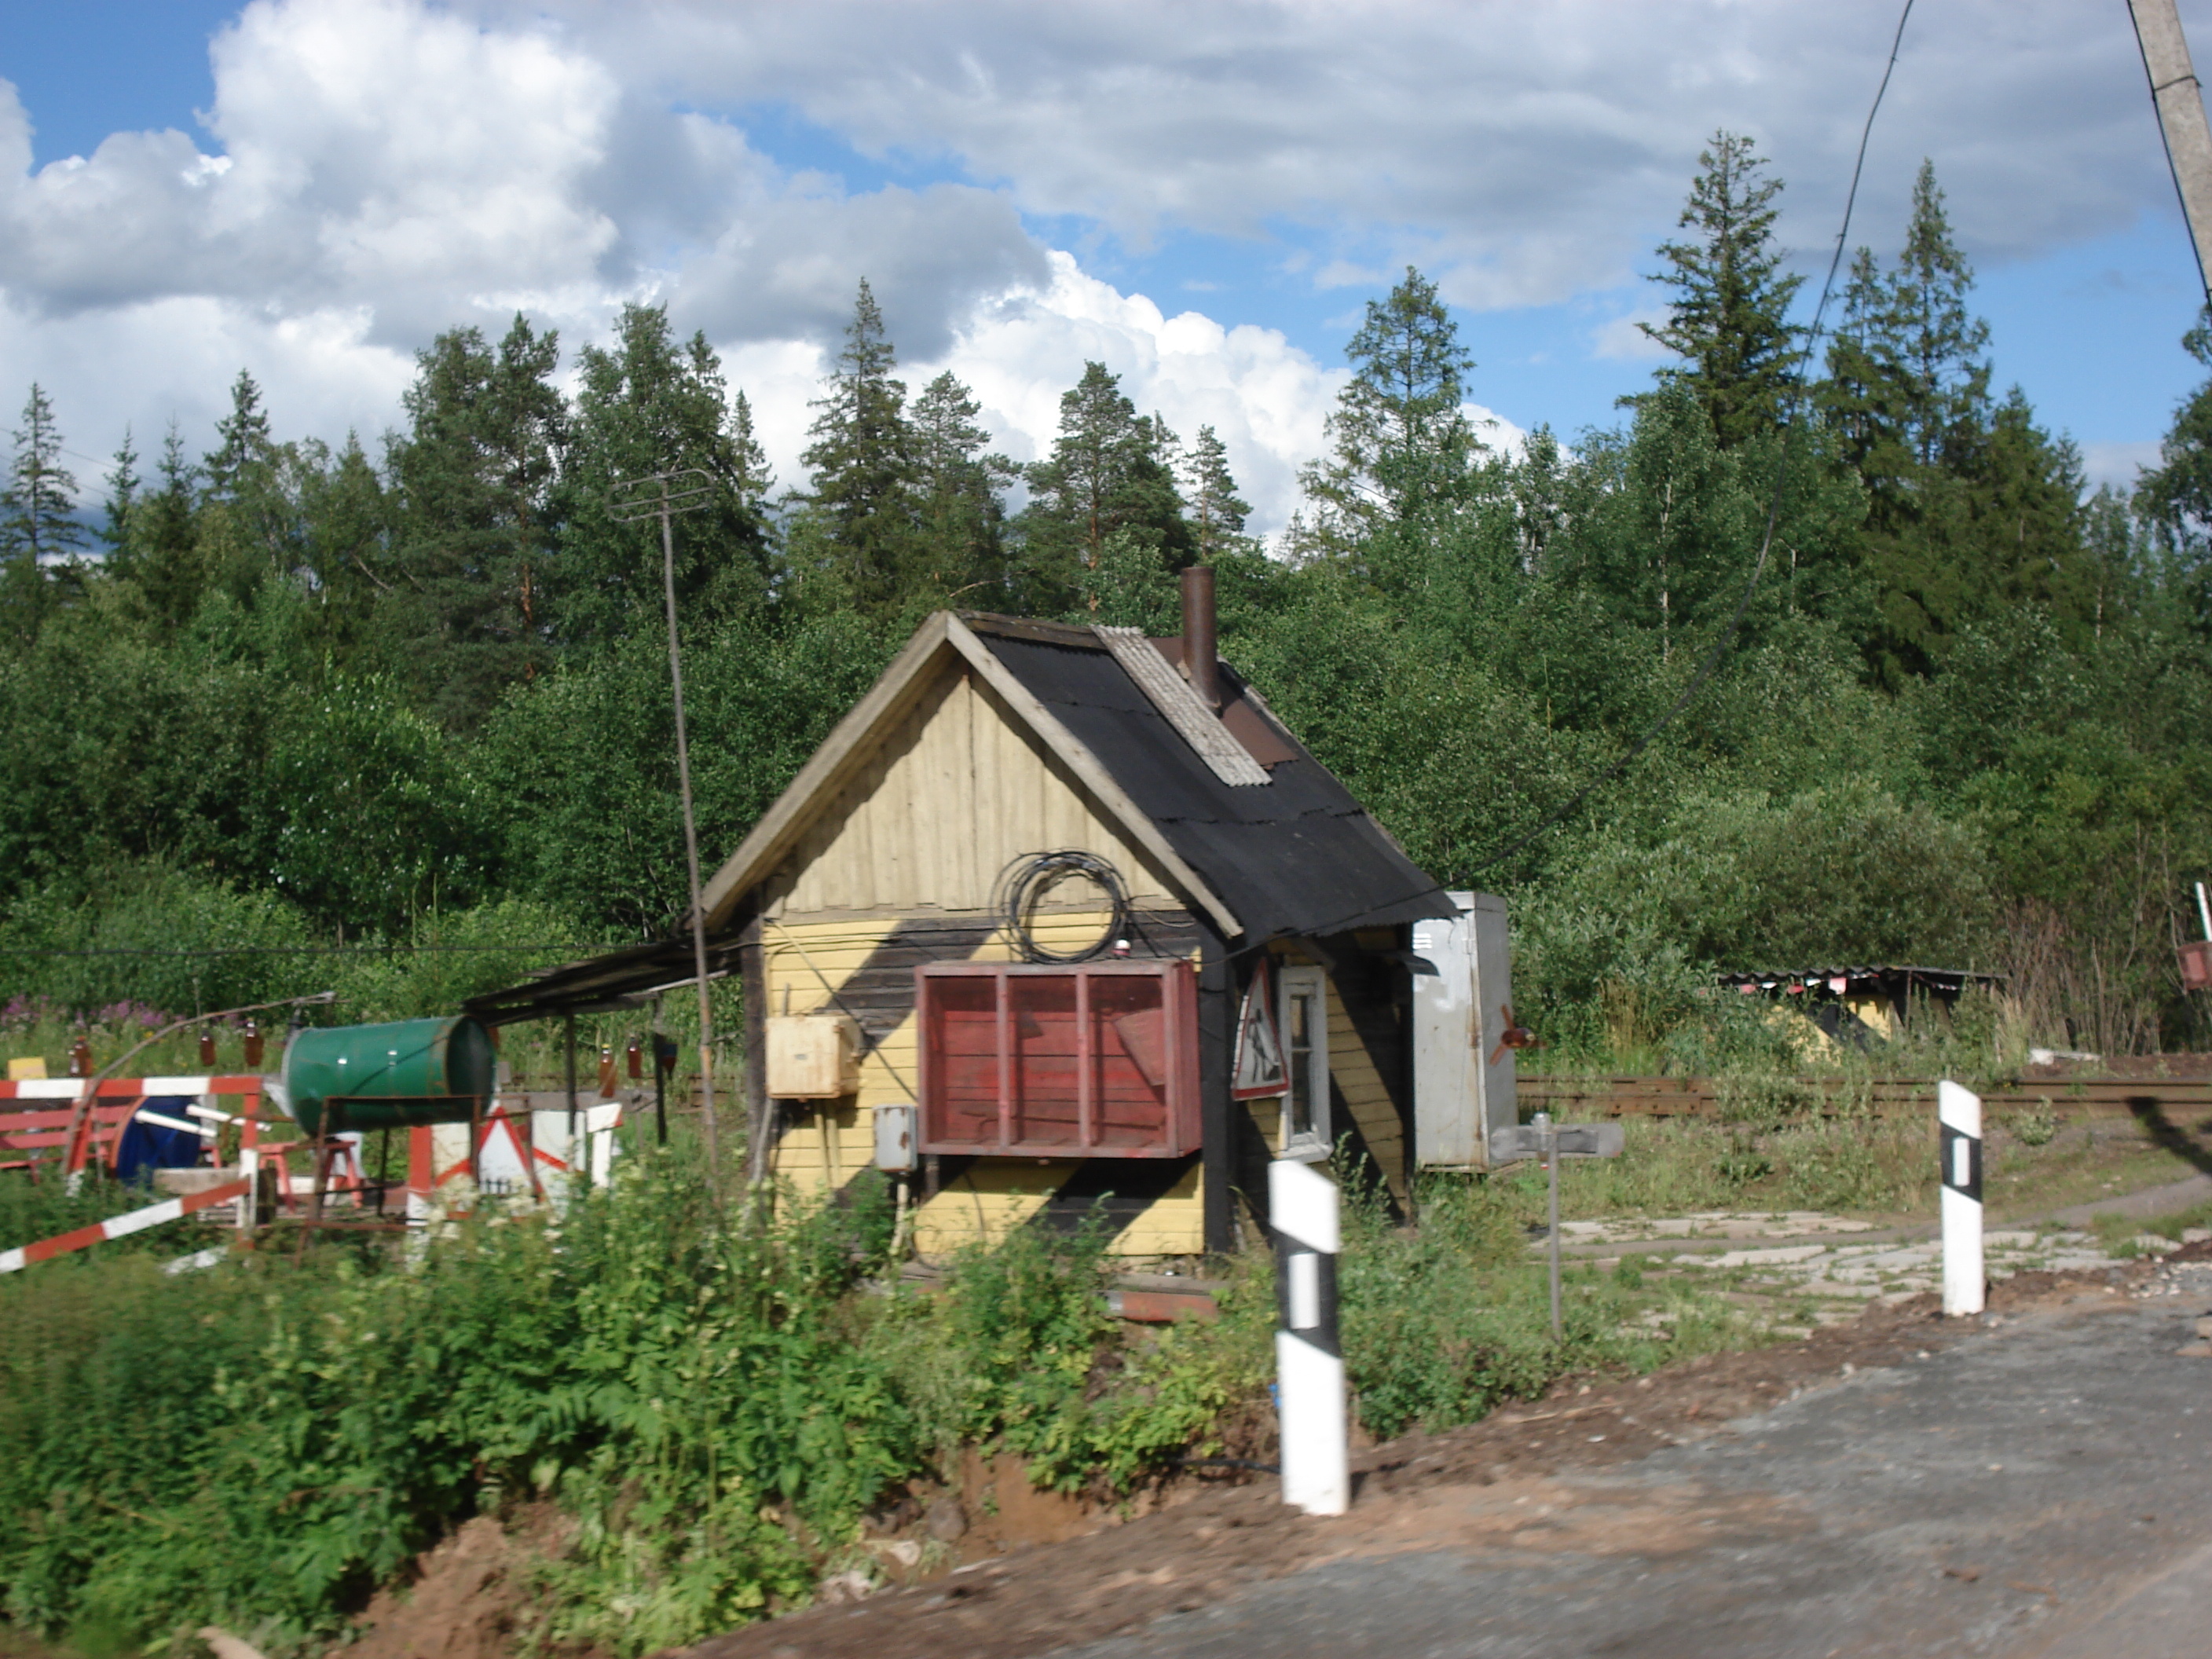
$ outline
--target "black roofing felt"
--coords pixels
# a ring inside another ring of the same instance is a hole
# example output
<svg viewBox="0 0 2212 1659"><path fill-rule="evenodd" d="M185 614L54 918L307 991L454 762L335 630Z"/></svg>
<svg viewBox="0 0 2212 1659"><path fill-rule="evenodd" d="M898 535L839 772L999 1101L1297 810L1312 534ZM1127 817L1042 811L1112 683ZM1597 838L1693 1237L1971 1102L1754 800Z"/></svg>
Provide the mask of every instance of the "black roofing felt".
<svg viewBox="0 0 2212 1659"><path fill-rule="evenodd" d="M1286 732L1282 734L1297 757L1272 766L1268 785L1235 787L1222 782L1101 645L1048 642L1039 629L1000 630L987 617L969 621L1009 672L1081 742L1255 937L1316 936L1457 913L1432 878L1413 865L1338 780ZM1243 691L1242 682L1224 665L1224 690Z"/></svg>

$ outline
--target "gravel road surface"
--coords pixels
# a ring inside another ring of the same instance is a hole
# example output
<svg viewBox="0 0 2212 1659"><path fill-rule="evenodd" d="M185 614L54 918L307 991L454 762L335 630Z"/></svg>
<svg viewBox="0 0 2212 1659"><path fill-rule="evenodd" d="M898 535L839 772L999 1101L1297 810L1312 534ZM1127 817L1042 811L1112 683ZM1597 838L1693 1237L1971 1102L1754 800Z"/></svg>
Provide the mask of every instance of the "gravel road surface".
<svg viewBox="0 0 2212 1659"><path fill-rule="evenodd" d="M1338 1523L1340 1553L1215 1602L1062 1653L1074 1659L1289 1659L1294 1656L1547 1659L1601 1655L1648 1659L1851 1659L1857 1656L1990 1655L2011 1659L2205 1659L2212 1637L2212 1357L2180 1354L2212 1304L2212 1262L2176 1263L2133 1295L2087 1293L1801 1395L1714 1436L1608 1468L1564 1472L1547 1481L1447 1486L1389 1506L1364 1528L1358 1510Z"/></svg>

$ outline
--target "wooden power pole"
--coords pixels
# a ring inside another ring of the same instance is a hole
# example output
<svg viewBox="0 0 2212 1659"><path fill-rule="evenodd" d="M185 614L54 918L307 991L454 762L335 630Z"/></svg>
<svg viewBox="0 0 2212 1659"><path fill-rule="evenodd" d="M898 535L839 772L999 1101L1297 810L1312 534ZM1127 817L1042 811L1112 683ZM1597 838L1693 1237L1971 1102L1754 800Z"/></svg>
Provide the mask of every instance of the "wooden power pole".
<svg viewBox="0 0 2212 1659"><path fill-rule="evenodd" d="M2212 299L2212 130L2208 125L2198 80L2193 70L2175 0L2130 0L2130 6L2170 163L2199 264L2201 282Z"/></svg>

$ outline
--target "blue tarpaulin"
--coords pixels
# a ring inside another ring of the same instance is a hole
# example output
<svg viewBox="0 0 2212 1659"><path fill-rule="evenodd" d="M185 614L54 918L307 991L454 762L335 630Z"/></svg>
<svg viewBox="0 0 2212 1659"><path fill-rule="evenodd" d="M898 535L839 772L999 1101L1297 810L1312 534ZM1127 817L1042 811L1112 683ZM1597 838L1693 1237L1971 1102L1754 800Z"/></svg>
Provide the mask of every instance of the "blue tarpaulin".
<svg viewBox="0 0 2212 1659"><path fill-rule="evenodd" d="M115 1169L119 1181L151 1184L153 1170L198 1166L204 1142L198 1133L147 1121L144 1114L148 1111L187 1122L186 1109L198 1103L198 1097L147 1097L125 1129L117 1149Z"/></svg>

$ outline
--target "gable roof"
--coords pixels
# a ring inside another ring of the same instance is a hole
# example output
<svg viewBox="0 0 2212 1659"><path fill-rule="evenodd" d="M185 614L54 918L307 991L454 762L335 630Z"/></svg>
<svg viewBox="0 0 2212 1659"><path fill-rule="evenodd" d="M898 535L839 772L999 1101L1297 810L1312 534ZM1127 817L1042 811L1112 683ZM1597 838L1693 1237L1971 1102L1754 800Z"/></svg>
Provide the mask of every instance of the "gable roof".
<svg viewBox="0 0 2212 1659"><path fill-rule="evenodd" d="M970 665L1097 800L1103 812L1228 933L1259 938L1335 933L1455 913L1433 880L1418 869L1335 777L1310 756L1226 664L1221 725L1265 770L1265 786L1229 782L1163 711L1158 694L1142 688L1099 634L1085 627L969 613L933 615L871 690L836 728L708 884L703 896L710 927L725 924L742 896L771 873L805 828L952 656Z"/></svg>
<svg viewBox="0 0 2212 1659"><path fill-rule="evenodd" d="M1457 913L1432 878L1419 869L1343 785L1295 738L1228 663L1219 669L1224 700L1220 723L1266 766L1267 785L1253 788L1226 781L1183 737L1092 630L978 616L969 620L1000 663L1113 775L1137 807L1237 915L1250 937L1327 934Z"/></svg>

